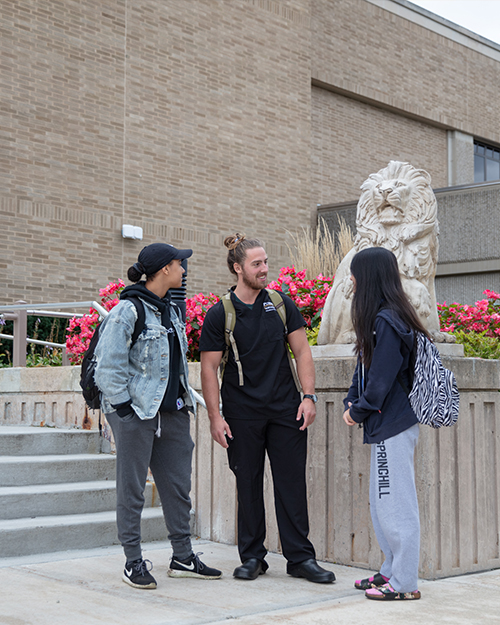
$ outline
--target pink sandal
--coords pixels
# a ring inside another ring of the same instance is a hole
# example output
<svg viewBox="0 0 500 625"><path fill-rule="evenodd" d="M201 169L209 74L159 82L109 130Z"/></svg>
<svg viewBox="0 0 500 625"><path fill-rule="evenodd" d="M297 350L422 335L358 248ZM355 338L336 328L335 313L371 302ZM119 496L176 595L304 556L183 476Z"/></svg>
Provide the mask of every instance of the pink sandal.
<svg viewBox="0 0 500 625"><path fill-rule="evenodd" d="M394 589L388 582L378 587L373 587L366 590L365 595L368 599L379 600L416 600L421 598L421 593L417 590L405 593L396 591Z"/></svg>
<svg viewBox="0 0 500 625"><path fill-rule="evenodd" d="M354 583L354 587L361 590L366 590L373 587L377 587L382 585L388 582L390 579L384 576L377 572L374 576L360 580L356 580Z"/></svg>

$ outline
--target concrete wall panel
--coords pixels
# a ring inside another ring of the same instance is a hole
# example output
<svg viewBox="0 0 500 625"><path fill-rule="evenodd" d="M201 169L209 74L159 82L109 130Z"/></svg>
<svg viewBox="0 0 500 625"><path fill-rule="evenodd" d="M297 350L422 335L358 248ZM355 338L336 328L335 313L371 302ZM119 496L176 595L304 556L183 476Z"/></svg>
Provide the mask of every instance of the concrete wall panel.
<svg viewBox="0 0 500 625"><path fill-rule="evenodd" d="M500 395L500 361L443 357L443 364L454 371L461 394L460 416L456 426L439 430L421 426L415 461L421 524L420 576L429 579L500 567L499 539L500 535ZM355 364L355 358L316 359L318 406L317 418L310 430L307 476L311 533L319 558L338 563L378 569L383 559L370 520L368 496L369 468L369 446L362 444L362 429L346 427L342 420L342 399L346 394ZM211 440L206 410L200 410L192 429L196 444L196 458L193 475L193 499L196 532L203 538L234 544L237 538L236 519L236 492L234 476L228 468L226 452ZM72 368L70 377L64 369L48 368L42 372L28 369L17 372L18 385L6 390L4 378L13 380L12 370L0 370L0 413L5 415L5 405L13 407L8 421L2 420L2 425L39 425L40 406L58 404L62 395L55 389L58 380L72 379L78 368ZM265 495L267 510L267 546L274 551L280 551L279 537L273 510L272 487L268 466L266 470ZM81 427L86 413L78 402L80 391L76 387L61 400L73 405L73 421L53 425ZM191 368L193 382L199 382L199 364L194 363ZM21 391L21 383L26 386L32 373L31 391ZM53 390L48 394L44 389L44 381Z"/></svg>

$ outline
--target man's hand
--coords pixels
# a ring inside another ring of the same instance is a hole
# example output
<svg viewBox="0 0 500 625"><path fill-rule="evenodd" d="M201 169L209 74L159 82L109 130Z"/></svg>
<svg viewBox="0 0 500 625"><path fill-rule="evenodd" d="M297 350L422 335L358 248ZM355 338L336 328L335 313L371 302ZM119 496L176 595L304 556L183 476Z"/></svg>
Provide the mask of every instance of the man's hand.
<svg viewBox="0 0 500 625"><path fill-rule="evenodd" d="M227 423L220 414L210 417L210 431L213 439L218 443L224 448L228 448L228 444L226 438L226 436L231 439L233 438L229 425Z"/></svg>
<svg viewBox="0 0 500 625"><path fill-rule="evenodd" d="M205 401L210 422L210 431L213 439L224 448L228 447L226 436L232 440L231 429L220 413L219 402L219 385L217 375L217 370L222 356L222 352L201 352L201 376L202 390Z"/></svg>
<svg viewBox="0 0 500 625"><path fill-rule="evenodd" d="M302 401L298 409L296 420L299 421L302 417L304 420L304 424L298 429L303 431L310 425L314 422L316 414L316 407L314 402L310 398L306 398L302 400Z"/></svg>
<svg viewBox="0 0 500 625"><path fill-rule="evenodd" d="M356 425L356 422L351 418L349 409L352 404L353 403L349 402L348 403L349 408L345 411L343 415L343 419L346 424L350 426L352 426Z"/></svg>
<svg viewBox="0 0 500 625"><path fill-rule="evenodd" d="M307 338L305 330L301 327L288 335L287 339L296 360L298 376L305 394L314 394L315 382L315 369L310 347ZM309 397L302 400L298 410L296 420L304 419L304 423L299 429L304 430L314 422L316 414L316 407L314 402Z"/></svg>

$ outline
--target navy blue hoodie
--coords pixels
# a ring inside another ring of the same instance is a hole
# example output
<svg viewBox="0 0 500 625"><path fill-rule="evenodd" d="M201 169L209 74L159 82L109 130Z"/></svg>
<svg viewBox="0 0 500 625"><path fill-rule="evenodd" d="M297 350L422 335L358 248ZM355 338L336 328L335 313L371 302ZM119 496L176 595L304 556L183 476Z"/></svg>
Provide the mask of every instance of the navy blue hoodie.
<svg viewBox="0 0 500 625"><path fill-rule="evenodd" d="M399 372L407 388L411 388L411 378L409 368L410 354L413 348L414 333L406 327L396 312L390 309L381 309L376 317L375 324L376 342L370 367L364 371L364 381L361 385L361 366L358 362L348 394L344 401L345 410L349 407L347 402L352 402L350 409L351 418L358 423L362 423L364 428L364 443L378 443L394 436L413 426L418 421L412 409L406 394L397 378Z"/></svg>

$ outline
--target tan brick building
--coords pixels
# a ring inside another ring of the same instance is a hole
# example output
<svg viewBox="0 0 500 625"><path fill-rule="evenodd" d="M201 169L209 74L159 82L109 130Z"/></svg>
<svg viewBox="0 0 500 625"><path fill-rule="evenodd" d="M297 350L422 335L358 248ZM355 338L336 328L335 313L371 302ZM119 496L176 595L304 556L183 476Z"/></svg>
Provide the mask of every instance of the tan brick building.
<svg viewBox="0 0 500 625"><path fill-rule="evenodd" d="M316 205L356 200L362 180L392 159L406 160L431 172L434 187L474 183L474 139L493 147L500 145L498 86L500 82L500 47L402 0L89 0L85 2L49 0L0 0L1 35L0 40L0 212L3 227L0 267L5 277L3 304L22 298L31 303L88 299L110 280L124 277L142 246L161 239L196 251L189 265L188 293L222 291L230 283L222 240L235 229L263 238L275 277L280 266L288 263L287 230L294 232L316 220ZM143 241L122 238L124 223L143 228Z"/></svg>

